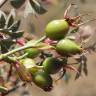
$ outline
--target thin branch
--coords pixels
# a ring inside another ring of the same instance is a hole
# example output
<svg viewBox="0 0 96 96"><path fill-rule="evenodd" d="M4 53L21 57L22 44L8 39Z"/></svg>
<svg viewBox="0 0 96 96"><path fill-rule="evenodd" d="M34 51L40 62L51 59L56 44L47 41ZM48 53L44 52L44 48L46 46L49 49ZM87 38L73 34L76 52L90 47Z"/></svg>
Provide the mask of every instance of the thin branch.
<svg viewBox="0 0 96 96"><path fill-rule="evenodd" d="M31 45L26 45L15 49L8 52L4 54L1 54L0 56L0 60L1 60L7 56L8 56L15 53L16 52L29 48L37 48L41 46L39 45L35 45L42 41L47 37L45 36L44 36L42 37L36 41Z"/></svg>
<svg viewBox="0 0 96 96"><path fill-rule="evenodd" d="M0 9L5 3L9 0L3 0L1 1L0 2Z"/></svg>

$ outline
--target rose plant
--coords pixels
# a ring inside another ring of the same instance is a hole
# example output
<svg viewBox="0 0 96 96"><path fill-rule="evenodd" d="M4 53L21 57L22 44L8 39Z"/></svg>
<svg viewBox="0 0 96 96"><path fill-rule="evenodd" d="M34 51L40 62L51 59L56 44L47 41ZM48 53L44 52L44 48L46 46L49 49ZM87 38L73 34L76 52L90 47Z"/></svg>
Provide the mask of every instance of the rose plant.
<svg viewBox="0 0 96 96"><path fill-rule="evenodd" d="M19 30L20 22L20 20L16 20L15 22L15 13L13 9L8 16L2 11L0 11L0 45L1 49L0 50L1 52L0 57L0 61L4 61L5 62L11 66L9 72L8 78L10 78L13 71L15 71L15 73L17 77L15 78L20 78L22 82L26 83L25 84L29 83L33 83L45 91L51 91L53 87L53 83L54 81L53 76L54 74L58 74L59 72L63 72L61 76L57 78L59 79L58 80L62 79L63 75L64 77L68 69L72 70L76 72L76 76L75 79L79 78L80 75L82 70L87 76L87 64L86 66L87 59L85 54L86 54L87 49L83 48L81 43L76 42L76 39L73 39L69 37L73 36L74 32L78 32L78 28L83 24L86 22L81 22L81 16L70 17L68 16L67 15L69 11L69 9L75 4L70 4L64 13L64 17L62 19L54 20L50 21L46 26L44 30L44 36L38 39L32 40L27 40L24 38L20 42L20 40L23 36L23 31ZM35 12L39 14L44 14L47 10L42 7L36 0L28 0L30 3ZM20 8L26 1L24 0L10 0L10 4L16 9ZM8 90L4 85L0 87L1 88L0 91L5 94L6 94ZM71 64L68 63L68 59L70 58L72 58L76 61ZM77 68L74 67L75 64L78 64L79 67ZM12 71L12 67L14 68ZM37 60L39 58L39 61ZM82 65L83 67L83 68L81 67ZM36 60L38 61L37 63Z"/></svg>

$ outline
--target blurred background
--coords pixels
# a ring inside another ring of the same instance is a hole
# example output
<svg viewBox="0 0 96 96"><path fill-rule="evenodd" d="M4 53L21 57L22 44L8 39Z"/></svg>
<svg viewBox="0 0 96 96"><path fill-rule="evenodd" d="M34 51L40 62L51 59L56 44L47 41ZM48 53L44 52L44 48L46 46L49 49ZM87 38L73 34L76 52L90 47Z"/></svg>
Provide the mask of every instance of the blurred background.
<svg viewBox="0 0 96 96"><path fill-rule="evenodd" d="M28 37L29 36L31 38L43 36L41 35L44 34L44 29L47 23L52 20L57 19L63 18L63 15L65 10L70 3L74 3L77 5L73 7L72 6L70 13L69 11L69 16L71 16L75 15L88 13L90 15L85 16L84 19L85 20L89 20L93 18L96 18L96 0L61 0L48 0L52 3L50 4L48 4L44 2L41 4L44 4L44 6L48 11L46 14L42 15L37 15L37 17L36 18L33 14L29 14L28 17L25 18L21 15L24 14L24 7L20 8L21 9L16 10L18 18L21 18L22 20L21 24L20 29L23 29L25 33L24 32L24 37ZM69 75L70 78L68 82L65 82L65 79L67 78L62 78L62 80L58 81L54 86L53 90L50 92L44 92L44 91L33 84L32 87L29 83L28 85L25 89L25 87L21 87L19 88L15 91L7 95L10 96L96 96L96 56L95 58L96 54L94 52L88 55L87 54L88 62L87 61L88 69L88 75L86 78L82 73L82 75L78 80L74 80L75 74L77 73L73 72L70 74ZM91 31L95 34L94 35L89 43L96 42L96 23L95 23L96 21L92 22L91 22L83 26L90 26L90 33ZM8 14L13 7L8 2L0 9L6 12ZM43 0L39 0L37 1L41 1ZM88 30L87 28L86 33Z"/></svg>

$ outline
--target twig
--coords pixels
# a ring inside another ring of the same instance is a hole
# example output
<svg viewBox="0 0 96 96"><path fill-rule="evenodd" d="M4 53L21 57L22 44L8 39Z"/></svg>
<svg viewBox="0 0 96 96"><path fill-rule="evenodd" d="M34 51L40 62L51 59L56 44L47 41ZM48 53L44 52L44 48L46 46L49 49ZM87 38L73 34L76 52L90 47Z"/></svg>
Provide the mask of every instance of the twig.
<svg viewBox="0 0 96 96"><path fill-rule="evenodd" d="M37 45L36 47L36 44L42 41L47 37L45 36L43 37L42 37L36 41L31 45L26 45L19 48L17 48L4 54L1 54L0 56L0 60L1 60L6 57L10 55L15 53L15 52L23 50L29 48L37 48L41 45Z"/></svg>
<svg viewBox="0 0 96 96"><path fill-rule="evenodd" d="M0 8L5 4L8 0L1 0L0 3Z"/></svg>
<svg viewBox="0 0 96 96"><path fill-rule="evenodd" d="M12 74L12 65L10 65L10 67L7 77L7 81L8 81Z"/></svg>

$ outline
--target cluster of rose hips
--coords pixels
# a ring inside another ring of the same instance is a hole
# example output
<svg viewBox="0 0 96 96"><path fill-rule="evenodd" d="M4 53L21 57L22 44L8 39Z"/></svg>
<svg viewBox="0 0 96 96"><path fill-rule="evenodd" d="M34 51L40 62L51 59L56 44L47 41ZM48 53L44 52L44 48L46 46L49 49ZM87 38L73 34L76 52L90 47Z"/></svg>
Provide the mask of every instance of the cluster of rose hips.
<svg viewBox="0 0 96 96"><path fill-rule="evenodd" d="M83 48L74 41L69 38L68 37L71 28L69 27L73 27L74 29L79 27L80 24L78 24L80 20L80 16L73 17L71 18L67 16L67 14L72 4L67 8L67 9L64 14L64 19L54 20L48 23L44 30L44 32L45 36L42 38L38 40L34 40L26 41L26 42L24 45L22 42L18 41L17 43L21 44L22 46L18 48L12 50L4 54L1 54L0 56L0 60L4 60L9 63L13 64L13 65L22 81L31 83L32 82L33 82L39 87L45 91L51 91L53 87L53 80L52 75L56 74L61 71L63 70L62 76L60 76L58 80L62 78L65 75L66 71L68 68L77 71L75 72L79 72L72 67L73 66L68 65L68 61L67 63L69 57L75 57L73 56L77 54L79 55L83 53ZM19 57L17 57L11 54L16 53L14 52L18 52L19 53ZM76 60L78 61L77 63L80 61ZM23 56L20 56L21 55Z"/></svg>
<svg viewBox="0 0 96 96"><path fill-rule="evenodd" d="M24 53L26 56L22 59L20 61L20 65L23 70L23 67L30 73L29 75L29 76L26 76L26 74L25 73L26 79L25 77L24 79L24 74L20 74L23 73L19 70L20 71L19 74L22 78L23 75L23 80L28 82L30 81L34 82L37 86L41 88L45 91L50 91L52 89L53 85L53 80L51 76L52 75L57 73L61 70L63 70L63 73L66 72L66 68L71 68L71 69L73 68L67 65L67 60L68 58L74 56L72 55L81 54L82 52L82 48L76 42L72 40L67 38L67 35L69 31L70 27L70 25L73 25L74 23L74 27L76 25L75 22L76 18L79 18L77 17L72 19L66 18L58 20L54 20L48 23L44 30L45 32L45 37L41 42L37 43L38 46L44 44L51 46L51 47L46 48L46 47L42 49L38 48L28 48L24 49ZM25 45L30 45L35 43L37 41L33 40L30 40L32 41L28 41ZM31 76L33 78L28 78L26 77L31 77L30 76L31 73ZM40 60L36 60L38 59L38 56ZM39 61L39 63L37 62L35 61ZM64 76L64 75L65 74L61 75Z"/></svg>

